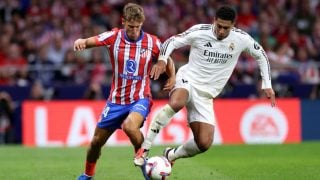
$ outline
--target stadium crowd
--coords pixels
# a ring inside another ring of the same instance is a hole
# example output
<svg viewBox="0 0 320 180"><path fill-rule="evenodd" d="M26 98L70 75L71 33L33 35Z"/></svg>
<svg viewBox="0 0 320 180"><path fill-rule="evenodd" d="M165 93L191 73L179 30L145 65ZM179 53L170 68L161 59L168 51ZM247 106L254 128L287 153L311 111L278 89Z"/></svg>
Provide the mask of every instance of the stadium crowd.
<svg viewBox="0 0 320 180"><path fill-rule="evenodd" d="M316 0L200 0L185 1L181 0L139 0L135 1L117 0L75 0L71 1L55 0L0 0L0 86L34 86L32 91L35 95L34 99L44 99L43 95L36 94L43 89L49 89L58 84L62 85L67 84L85 84L96 89L97 85L109 85L111 81L111 66L108 59L108 52L103 48L94 49L75 54L72 48L74 40L80 37L87 37L104 32L112 27L121 27L121 10L126 2L134 2L143 5L147 19L143 27L145 31L158 35L163 41L172 35L179 33L197 23L212 23L211 20L218 6L223 3L232 3L238 12L237 27L244 30L250 34L265 48L271 64L274 88L278 97L292 97L292 88L296 85L306 84L312 86L308 98L314 99L320 96L319 88L320 78L320 2ZM231 78L231 83L225 89L226 93L240 84L255 85L259 77L259 72L256 60L243 53ZM188 52L187 47L172 54L178 68L187 61ZM154 81L153 88L156 98L165 96L159 90L162 85Z"/></svg>

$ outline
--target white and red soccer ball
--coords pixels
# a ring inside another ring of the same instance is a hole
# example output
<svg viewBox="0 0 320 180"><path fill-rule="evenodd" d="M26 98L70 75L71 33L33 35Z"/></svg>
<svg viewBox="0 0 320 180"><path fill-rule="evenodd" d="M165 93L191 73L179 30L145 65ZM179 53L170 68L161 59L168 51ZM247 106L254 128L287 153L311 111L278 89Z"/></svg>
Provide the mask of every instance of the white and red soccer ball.
<svg viewBox="0 0 320 180"><path fill-rule="evenodd" d="M153 180L166 180L170 174L172 169L171 170L171 165L170 163L165 157L161 156L154 156L150 158L149 158L146 163L146 173L149 178Z"/></svg>

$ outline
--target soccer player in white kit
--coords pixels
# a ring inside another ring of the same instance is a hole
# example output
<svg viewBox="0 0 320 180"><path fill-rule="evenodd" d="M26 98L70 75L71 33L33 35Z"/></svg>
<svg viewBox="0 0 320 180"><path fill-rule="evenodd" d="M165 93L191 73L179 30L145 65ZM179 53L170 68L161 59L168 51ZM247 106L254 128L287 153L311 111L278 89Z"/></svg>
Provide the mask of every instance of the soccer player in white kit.
<svg viewBox="0 0 320 180"><path fill-rule="evenodd" d="M164 154L172 164L177 159L182 158L191 157L204 152L212 146L213 141L214 129L216 122L213 107L213 99L218 96L230 77L242 52L247 52L255 58L260 68L262 80L262 89L271 102L271 106L275 106L275 94L271 85L271 77L269 61L263 48L249 35L245 32L234 27L236 15L235 10L228 6L222 6L217 10L213 24L201 24L195 25L183 33L174 36L165 41L161 49L156 67L151 74L156 79L165 71L166 61L173 50L190 44L190 51L188 63L180 68L176 75L176 84L170 95L169 103L163 107L161 111L155 116L150 125L145 139L134 160L134 164L142 166L147 156L153 141L161 129L168 124L171 118L186 105L188 116L188 122L194 137L176 148L165 148Z"/></svg>

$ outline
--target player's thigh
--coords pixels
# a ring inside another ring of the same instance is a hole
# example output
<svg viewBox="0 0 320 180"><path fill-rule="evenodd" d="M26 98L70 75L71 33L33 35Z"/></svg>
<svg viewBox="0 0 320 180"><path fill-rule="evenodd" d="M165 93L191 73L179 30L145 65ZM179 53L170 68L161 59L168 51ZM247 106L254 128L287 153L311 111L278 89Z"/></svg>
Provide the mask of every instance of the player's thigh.
<svg viewBox="0 0 320 180"><path fill-rule="evenodd" d="M128 115L130 111L131 107L132 109L131 105L124 105L107 102L101 114L99 122L98 121L97 126L101 129L106 129L110 130L115 129L120 129L123 122Z"/></svg>
<svg viewBox="0 0 320 180"><path fill-rule="evenodd" d="M188 102L190 99L190 94L189 92L191 88L190 82L186 79L182 72L178 71L176 77L176 83L173 89L170 93L169 96L170 96L169 100L169 104L173 109L176 112L183 108Z"/></svg>
<svg viewBox="0 0 320 180"><path fill-rule="evenodd" d="M199 94L199 90L193 88L193 89L190 90L190 100L187 105L188 116L188 120L189 124L193 122L201 122L213 125L214 127L216 123L216 121L213 106L213 101L212 99L205 96L201 96L203 95Z"/></svg>
<svg viewBox="0 0 320 180"><path fill-rule="evenodd" d="M123 126L123 129L139 129L143 123L144 122L144 118L140 113L136 112L131 112L125 120L122 126Z"/></svg>
<svg viewBox="0 0 320 180"><path fill-rule="evenodd" d="M182 87L178 87L174 89L173 89L170 94L169 103L170 107L176 112L177 112L183 108L188 103L189 99L189 93L187 88Z"/></svg>
<svg viewBox="0 0 320 180"><path fill-rule="evenodd" d="M174 89L170 95L170 104L181 104L186 105L187 102L189 98L189 94L188 89L184 88L177 88L175 89Z"/></svg>
<svg viewBox="0 0 320 180"><path fill-rule="evenodd" d="M131 108L129 115L126 118L122 126L124 126L122 127L128 130L137 129L138 129L142 126L150 111L150 109L152 105L152 100L147 98L143 99L141 99L134 103Z"/></svg>

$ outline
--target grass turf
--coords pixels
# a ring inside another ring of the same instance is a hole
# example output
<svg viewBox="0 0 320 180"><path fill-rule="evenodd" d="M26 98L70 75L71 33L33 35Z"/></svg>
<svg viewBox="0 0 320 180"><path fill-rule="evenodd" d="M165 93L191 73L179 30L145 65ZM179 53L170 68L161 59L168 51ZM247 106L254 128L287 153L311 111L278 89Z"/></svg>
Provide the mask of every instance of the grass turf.
<svg viewBox="0 0 320 180"><path fill-rule="evenodd" d="M218 179L282 179L320 179L320 142L306 142L299 144L271 145L220 145L214 146L205 153L191 158L178 160L175 164L170 179L195 179L199 180ZM0 180L13 180L17 179L25 180L38 179L42 180L61 179L76 179L79 174L83 171L86 147L68 148L29 148L18 146L0 146ZM140 169L133 166L133 147L104 147L102 151L102 155L97 165L95 180L108 179L143 180ZM164 147L156 146L152 148L150 155L157 155L161 154Z"/></svg>

